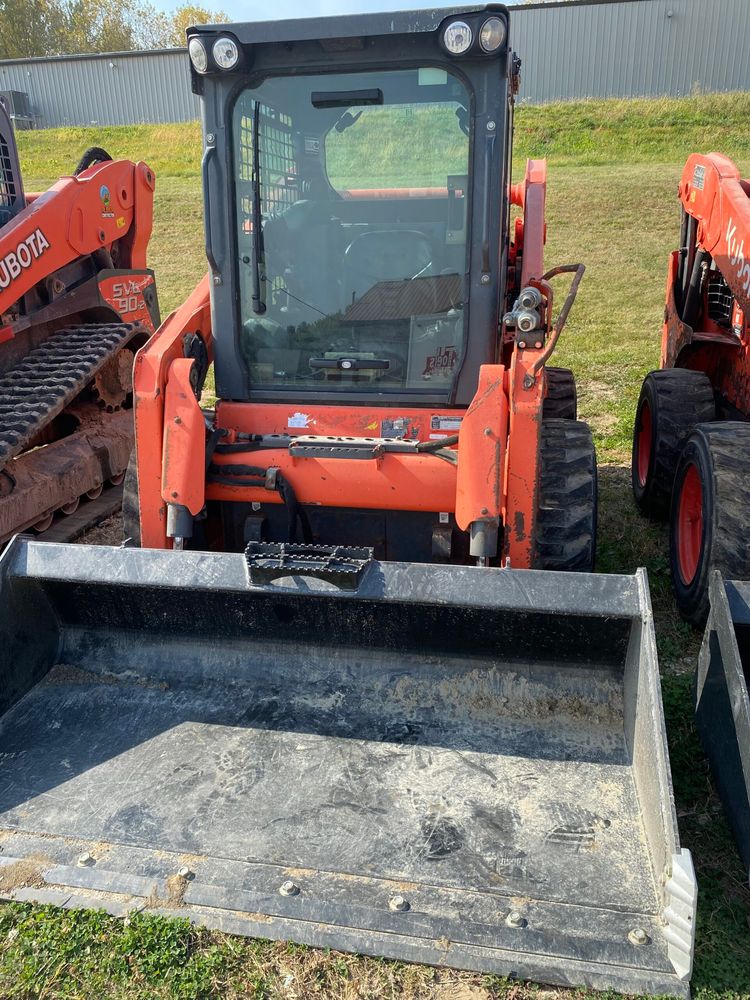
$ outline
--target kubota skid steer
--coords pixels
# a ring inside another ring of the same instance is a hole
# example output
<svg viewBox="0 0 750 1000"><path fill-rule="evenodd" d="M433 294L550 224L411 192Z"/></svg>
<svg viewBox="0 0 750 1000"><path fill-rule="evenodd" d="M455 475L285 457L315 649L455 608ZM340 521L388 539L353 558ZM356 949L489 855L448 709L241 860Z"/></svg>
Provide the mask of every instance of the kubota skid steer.
<svg viewBox="0 0 750 1000"><path fill-rule="evenodd" d="M639 992L688 995L696 887L689 855L678 844L646 578L592 575L595 534L595 458L589 430L576 421L573 376L546 368L583 268L543 269L545 164L532 161L521 185L509 184L513 101L519 66L508 45L508 12L496 5L469 11L429 11L190 29L193 84L203 101L207 278L137 355L135 374L137 460L127 477L126 533L138 547L121 549L63 546L16 539L0 562L0 637L3 651L0 810L4 860L36 858L35 879L12 894L71 905L156 906L226 930L405 959ZM562 270L574 276L571 293L554 321L550 279ZM204 413L198 399L213 360L218 404Z"/></svg>
<svg viewBox="0 0 750 1000"><path fill-rule="evenodd" d="M643 383L636 417L633 444L633 487L636 500L644 514L669 518L671 576L676 599L683 616L695 625L707 625L698 664L696 686L696 720L717 787L725 806L745 865L750 870L750 643L750 536L747 531L750 485L750 184L726 156L692 154L685 165L678 191L683 210L679 249L671 254L659 371L651 372Z"/></svg>
<svg viewBox="0 0 750 1000"><path fill-rule="evenodd" d="M0 101L0 545L21 529L47 530L57 512L72 516L82 498L95 499L107 485L121 483L133 448L132 373L134 353L158 327L159 317L153 272L146 268L146 250L151 232L154 178L146 164L112 160L106 152L96 147L85 152L73 176L62 178L42 195L24 193L12 124Z"/></svg>

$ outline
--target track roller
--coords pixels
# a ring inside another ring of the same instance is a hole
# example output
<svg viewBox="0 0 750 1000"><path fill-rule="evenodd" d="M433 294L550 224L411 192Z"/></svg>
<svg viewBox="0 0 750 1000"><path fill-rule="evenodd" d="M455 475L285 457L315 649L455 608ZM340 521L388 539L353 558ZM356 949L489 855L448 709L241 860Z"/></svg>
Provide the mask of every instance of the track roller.
<svg viewBox="0 0 750 1000"><path fill-rule="evenodd" d="M39 519L36 523L32 525L32 530L40 534L49 529L53 522L54 516L54 512L50 512Z"/></svg>

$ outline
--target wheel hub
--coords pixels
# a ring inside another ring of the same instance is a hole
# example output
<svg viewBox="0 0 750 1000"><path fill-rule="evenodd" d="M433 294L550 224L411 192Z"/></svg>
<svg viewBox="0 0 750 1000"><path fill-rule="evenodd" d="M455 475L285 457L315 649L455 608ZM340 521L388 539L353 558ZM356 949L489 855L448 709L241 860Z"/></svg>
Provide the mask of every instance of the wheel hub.
<svg viewBox="0 0 750 1000"><path fill-rule="evenodd" d="M700 560L703 536L703 494L701 478L697 466L690 463L683 479L679 499L677 517L677 550L679 571L684 584L689 585L696 576Z"/></svg>
<svg viewBox="0 0 750 1000"><path fill-rule="evenodd" d="M640 412L637 441L637 469L638 481L641 488L645 487L648 475L651 457L652 435L653 424L651 410L648 403L644 403Z"/></svg>

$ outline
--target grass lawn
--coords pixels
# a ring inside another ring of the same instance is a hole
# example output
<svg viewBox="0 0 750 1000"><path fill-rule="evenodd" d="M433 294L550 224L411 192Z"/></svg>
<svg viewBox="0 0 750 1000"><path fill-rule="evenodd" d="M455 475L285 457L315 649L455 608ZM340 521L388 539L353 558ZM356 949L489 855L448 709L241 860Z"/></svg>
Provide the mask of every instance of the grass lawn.
<svg viewBox="0 0 750 1000"><path fill-rule="evenodd" d="M682 842L693 851L700 887L694 995L702 999L750 996L750 891L707 771L692 723L691 684L699 638L677 616L669 588L665 530L638 517L631 502L628 466L632 417L643 374L657 365L667 256L677 240L679 221L676 185L688 152L715 149L735 158L746 177L750 172L750 93L671 100L585 102L518 109L515 156L517 174L526 156L548 156L550 170L548 263L585 262L588 271L554 363L573 368L578 378L581 415L594 429L600 462L599 570L624 573L647 565L655 611L673 772ZM145 914L124 924L99 913L82 913L12 904L0 908L0 998L238 998L242 997L429 998L440 1000L583 997L584 991L560 991L474 975L328 953L292 946L230 938ZM193 124L125 128L53 130L19 135L28 189L44 186L73 167L86 145L104 145L113 155L147 159L157 173L156 215L150 262L156 269L163 316L180 302L205 271L199 173L200 135Z"/></svg>

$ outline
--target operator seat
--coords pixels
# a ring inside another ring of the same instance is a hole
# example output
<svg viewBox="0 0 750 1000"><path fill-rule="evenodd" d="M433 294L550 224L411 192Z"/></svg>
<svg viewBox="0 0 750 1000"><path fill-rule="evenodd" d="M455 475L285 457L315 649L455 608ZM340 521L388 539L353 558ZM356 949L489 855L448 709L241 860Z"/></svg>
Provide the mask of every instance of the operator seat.
<svg viewBox="0 0 750 1000"><path fill-rule="evenodd" d="M355 238L345 250L343 275L345 304L350 305L380 281L410 280L430 267L433 257L432 243L425 233L415 230L392 229L366 232Z"/></svg>

